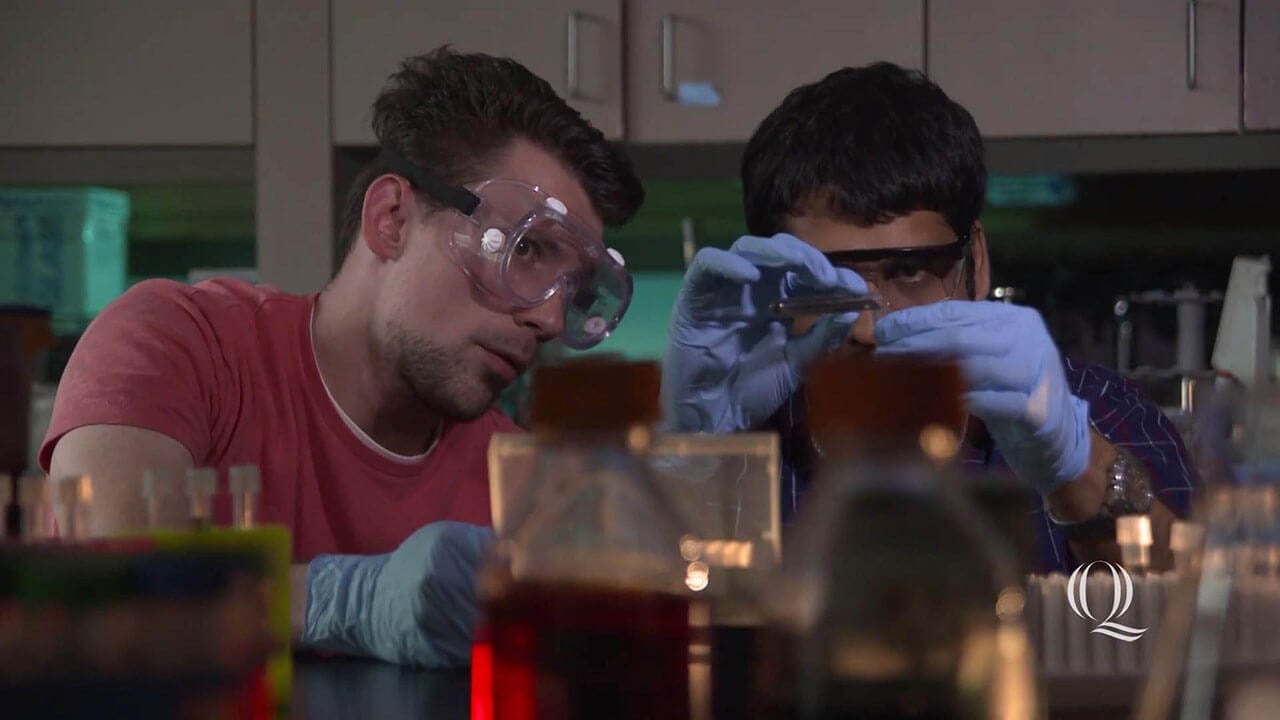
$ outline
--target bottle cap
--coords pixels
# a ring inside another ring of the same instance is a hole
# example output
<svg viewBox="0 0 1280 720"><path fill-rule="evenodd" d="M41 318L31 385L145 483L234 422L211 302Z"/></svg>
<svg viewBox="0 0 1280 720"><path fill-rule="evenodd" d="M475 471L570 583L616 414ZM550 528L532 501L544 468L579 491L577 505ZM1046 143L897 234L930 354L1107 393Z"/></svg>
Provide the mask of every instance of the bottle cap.
<svg viewBox="0 0 1280 720"><path fill-rule="evenodd" d="M596 359L587 357L550 365L541 365L534 371L531 417L535 431L555 433L565 431L598 432L626 431L637 426L648 428L660 417L659 393L661 376L659 366L652 362L626 362Z"/></svg>
<svg viewBox="0 0 1280 720"><path fill-rule="evenodd" d="M900 446L904 442L918 443L926 454L933 458L950 459L958 450L967 417L963 404L964 383L958 365L946 361L898 357L828 356L815 362L806 382L806 397L810 430L826 451L840 451L850 438L858 438L862 448L875 448L882 445Z"/></svg>

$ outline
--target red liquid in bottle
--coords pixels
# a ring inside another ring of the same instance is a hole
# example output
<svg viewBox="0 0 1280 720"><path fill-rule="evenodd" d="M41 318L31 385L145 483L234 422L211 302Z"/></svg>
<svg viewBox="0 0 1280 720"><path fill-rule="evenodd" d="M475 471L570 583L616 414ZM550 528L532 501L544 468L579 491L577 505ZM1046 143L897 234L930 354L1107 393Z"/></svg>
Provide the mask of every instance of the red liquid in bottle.
<svg viewBox="0 0 1280 720"><path fill-rule="evenodd" d="M493 700L493 652L487 623L482 621L476 630L475 637L472 647L471 678L471 720L493 720L494 715Z"/></svg>
<svg viewBox="0 0 1280 720"><path fill-rule="evenodd" d="M494 720L595 720L599 718L680 720L690 717L689 667L690 625L690 599L678 596L629 590L528 583L514 585L506 595L491 602L485 609L493 655Z"/></svg>

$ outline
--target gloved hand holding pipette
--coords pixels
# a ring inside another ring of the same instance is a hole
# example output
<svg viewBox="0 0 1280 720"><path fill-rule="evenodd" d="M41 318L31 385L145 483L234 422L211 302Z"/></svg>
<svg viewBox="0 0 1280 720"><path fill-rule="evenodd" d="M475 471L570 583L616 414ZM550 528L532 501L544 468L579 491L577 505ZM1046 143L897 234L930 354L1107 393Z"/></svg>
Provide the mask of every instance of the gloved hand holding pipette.
<svg viewBox="0 0 1280 720"><path fill-rule="evenodd" d="M310 648L377 658L385 661L434 668L457 668L469 663L472 636L478 613L475 585L476 572L494 536L491 528L455 522L436 522L419 529L390 554L373 556L319 555L310 562L307 574L307 599L302 644Z"/></svg>
<svg viewBox="0 0 1280 720"><path fill-rule="evenodd" d="M820 355L836 348L847 336L858 312L841 312L841 301L869 297L866 282L853 270L832 265L824 254L792 235L743 237L727 251L704 249L694 259L676 303L663 372L664 409L669 430L727 432L756 428L771 416L802 384L805 370ZM1014 471L1044 496L1084 472L1089 458L1090 430L1087 402L1072 395L1064 377L1061 357L1038 314L1032 309L996 303L949 300L901 309L879 318L875 330L879 352L956 358L972 387L965 397L971 413L982 418ZM791 334L783 318L797 313L819 317L804 334Z"/></svg>
<svg viewBox="0 0 1280 720"><path fill-rule="evenodd" d="M824 315L805 333L791 335L787 323L771 314L770 305L780 300L843 293L853 296L867 296L867 284L852 270L834 267L821 252L790 234L779 234L770 238L746 236L738 239L728 251L706 248L698 252L690 266L674 308L663 369L662 387L665 424L669 430L685 432L728 432L752 429L767 420L801 385L805 370L815 359L842 343L857 317L857 311Z"/></svg>

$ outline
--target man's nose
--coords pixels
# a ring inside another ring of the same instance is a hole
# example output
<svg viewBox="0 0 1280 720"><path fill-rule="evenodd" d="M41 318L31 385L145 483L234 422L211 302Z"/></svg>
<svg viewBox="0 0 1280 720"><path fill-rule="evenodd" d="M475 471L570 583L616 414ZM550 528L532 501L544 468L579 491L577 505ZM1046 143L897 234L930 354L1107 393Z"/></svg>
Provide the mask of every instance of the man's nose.
<svg viewBox="0 0 1280 720"><path fill-rule="evenodd" d="M539 342L544 342L559 337L564 330L565 300L563 293L558 292L546 301L534 307L518 309L513 315L518 324L530 328L534 331Z"/></svg>
<svg viewBox="0 0 1280 720"><path fill-rule="evenodd" d="M860 313L855 323L851 326L844 343L845 349L869 349L875 347L874 332L874 324L879 311L865 311ZM790 335L800 335L809 331L819 321L819 316L801 316L794 320L790 330Z"/></svg>
<svg viewBox="0 0 1280 720"><path fill-rule="evenodd" d="M886 311L882 309L878 311L867 311L860 313L858 318L851 327L846 339L846 344L850 349L859 350L875 348L874 327L877 318ZM881 288L883 284L874 272L866 272L863 276L866 282L870 293L880 295L882 303L888 301Z"/></svg>
<svg viewBox="0 0 1280 720"><path fill-rule="evenodd" d="M851 327L846 339L846 344L854 347L875 348L874 325L878 311L867 311L859 314L858 318Z"/></svg>

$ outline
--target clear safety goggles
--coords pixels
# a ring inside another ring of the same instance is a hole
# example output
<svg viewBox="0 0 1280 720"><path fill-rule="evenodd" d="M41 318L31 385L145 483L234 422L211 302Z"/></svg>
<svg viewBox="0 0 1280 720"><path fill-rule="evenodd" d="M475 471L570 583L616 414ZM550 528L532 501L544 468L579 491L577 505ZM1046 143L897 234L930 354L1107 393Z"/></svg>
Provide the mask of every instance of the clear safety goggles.
<svg viewBox="0 0 1280 720"><path fill-rule="evenodd" d="M458 220L452 229L451 255L460 268L481 289L500 300L520 308L537 307L559 294L564 304L564 327L559 340L568 347L583 350L597 345L615 329L628 308L634 287L620 252L605 246L600 236L570 214L562 201L533 186L513 179L487 179L472 190L447 183L396 152L384 147L377 161L408 180L421 192L458 212Z"/></svg>

